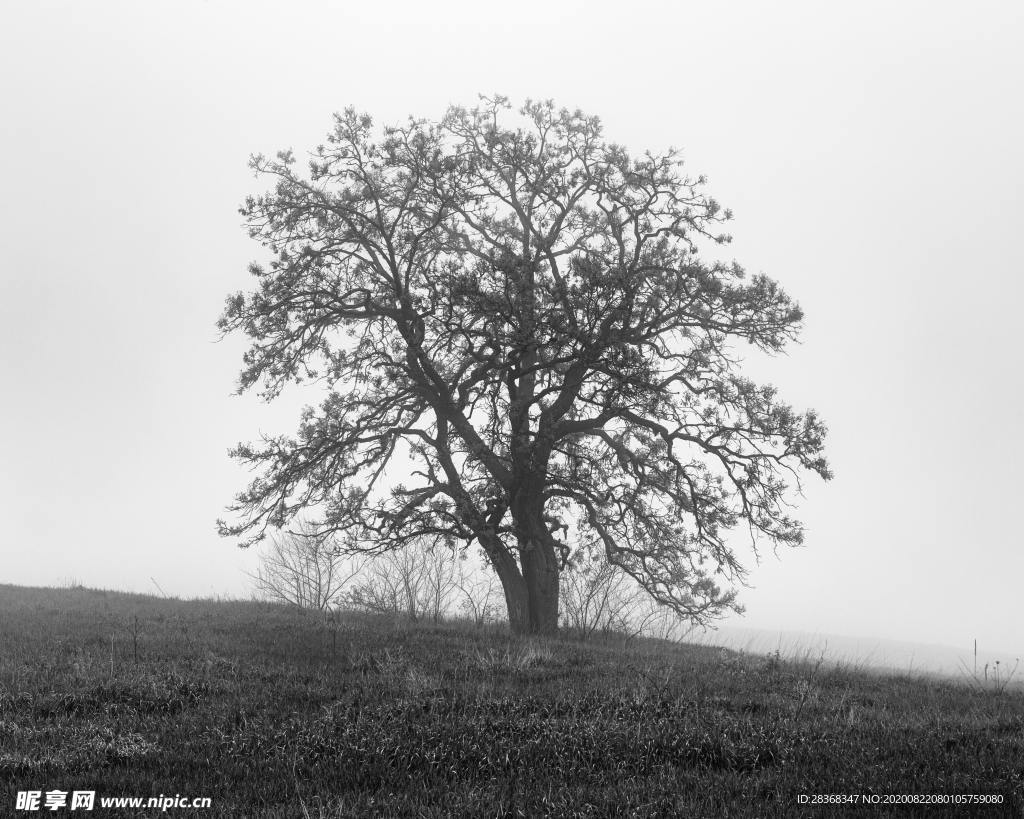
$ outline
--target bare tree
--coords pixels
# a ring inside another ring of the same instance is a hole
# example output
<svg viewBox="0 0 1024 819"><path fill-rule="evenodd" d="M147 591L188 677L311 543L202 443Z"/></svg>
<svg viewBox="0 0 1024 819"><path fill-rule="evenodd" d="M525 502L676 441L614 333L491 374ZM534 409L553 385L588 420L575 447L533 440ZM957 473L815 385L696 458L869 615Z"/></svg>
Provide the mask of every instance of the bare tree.
<svg viewBox="0 0 1024 819"><path fill-rule="evenodd" d="M561 577L561 598L563 625L585 640L598 633L605 636L615 634L628 639L643 636L674 641L679 641L693 631L694 623L676 610L653 599L622 570L581 549L563 571Z"/></svg>
<svg viewBox="0 0 1024 819"><path fill-rule="evenodd" d="M460 599L460 608L472 621L478 627L498 619L498 607L496 575L486 567L481 571L467 567L465 562L460 562L457 583Z"/></svg>
<svg viewBox="0 0 1024 819"><path fill-rule="evenodd" d="M300 522L297 531L283 531L270 535L266 549L262 555L259 570L252 576L258 595L266 599L315 610L325 610L337 604L346 585L359 570L337 547L332 537L321 535L308 523Z"/></svg>
<svg viewBox="0 0 1024 819"><path fill-rule="evenodd" d="M606 634L614 631L624 633L629 630L631 621L641 603L642 591L619 567L589 556L577 558L561 575L561 591L563 624L586 640L598 631Z"/></svg>
<svg viewBox="0 0 1024 819"><path fill-rule="evenodd" d="M368 558L362 563L359 579L345 596L345 604L367 611L406 616L414 622L425 618L440 621L449 610L457 585L456 557L452 551L443 547L417 542L399 550L390 551Z"/></svg>
<svg viewBox="0 0 1024 819"><path fill-rule="evenodd" d="M417 553L412 548L371 557L363 562L359 580L345 595L345 604L361 610L383 614L404 615L415 621L419 620L422 609L421 597L422 591L422 567Z"/></svg>
<svg viewBox="0 0 1024 819"><path fill-rule="evenodd" d="M423 562L425 570L424 584L425 588L425 615L430 617L434 622L438 622L444 618L449 610L454 596L458 588L458 577L457 560L453 551L441 545L423 548Z"/></svg>
<svg viewBox="0 0 1024 819"><path fill-rule="evenodd" d="M776 389L741 376L739 344L776 354L799 334L803 313L775 281L703 253L730 240L721 227L731 214L704 192L705 179L686 174L677 151L633 155L604 137L598 118L528 100L510 128L509 102L497 96L472 109L452 108L437 122L415 120L376 132L370 117L347 109L303 172L291 151L253 158L252 166L273 188L242 207L251 234L273 254L269 266L251 265L256 287L229 297L218 327L251 337L238 389L258 387L270 401L291 381L320 380L328 393L321 407L305 412L298 435L239 445L232 454L261 473L230 507L240 518L220 531L251 545L307 508L319 509L321 530L343 533L347 549L358 551L400 550L420 538L483 547L503 587L510 624L518 632L552 632L558 627L560 575L571 550L563 534L579 526L609 564L627 574L654 599L701 623L738 606L735 588L747 575L730 533L739 526L774 547L801 544L804 530L788 509L802 472L831 477L823 452L826 428L813 411L797 412L777 398Z"/></svg>

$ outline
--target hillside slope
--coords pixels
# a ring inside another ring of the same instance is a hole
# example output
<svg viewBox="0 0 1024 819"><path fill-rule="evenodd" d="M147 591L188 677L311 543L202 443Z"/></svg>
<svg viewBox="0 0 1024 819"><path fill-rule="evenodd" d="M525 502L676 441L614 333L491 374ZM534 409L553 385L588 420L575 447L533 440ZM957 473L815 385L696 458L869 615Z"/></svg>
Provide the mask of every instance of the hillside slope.
<svg viewBox="0 0 1024 819"><path fill-rule="evenodd" d="M921 795L985 794L992 802L985 815L1017 815L1024 805L1024 697L1019 692L971 689L941 681L875 675L852 670L644 640L583 644L564 639L524 640L461 625L406 625L352 614L325 619L260 603L172 600L83 589L30 589L0 585L0 815L13 811L18 790L95 790L97 795L210 797L212 809L173 808L161 815L330 816L599 816L612 815L761 816L838 815L835 804L817 809L800 803L800 794ZM964 815L963 807L933 803L899 811L901 815ZM158 808L120 815L158 815Z"/></svg>

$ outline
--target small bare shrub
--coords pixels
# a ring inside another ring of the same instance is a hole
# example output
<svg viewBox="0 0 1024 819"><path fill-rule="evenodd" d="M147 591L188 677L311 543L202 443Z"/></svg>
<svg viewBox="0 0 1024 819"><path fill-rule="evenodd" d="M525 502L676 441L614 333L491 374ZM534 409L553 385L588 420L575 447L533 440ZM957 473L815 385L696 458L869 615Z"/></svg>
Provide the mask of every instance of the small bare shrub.
<svg viewBox="0 0 1024 819"><path fill-rule="evenodd" d="M459 594L459 608L478 628L499 619L504 602L500 595L500 588L495 574L486 565L481 572L466 568L465 563L460 563L456 587Z"/></svg>
<svg viewBox="0 0 1024 819"><path fill-rule="evenodd" d="M458 576L454 552L442 546L417 543L400 550L386 552L368 559L362 565L358 581L343 597L347 605L365 611L403 616L414 622L426 619L436 622L442 620L448 612L458 587Z"/></svg>
<svg viewBox="0 0 1024 819"><path fill-rule="evenodd" d="M320 611L325 611L338 604L345 587L358 571L358 566L354 565L338 549L332 537L317 534L309 524L300 523L298 531L281 532L270 536L268 546L262 557L260 568L253 577L257 595L263 599Z"/></svg>
<svg viewBox="0 0 1024 819"><path fill-rule="evenodd" d="M588 639L596 633L628 632L632 615L641 602L642 591L618 568L598 558L583 555L578 557L573 565L566 568L561 577L560 599L564 625L584 639Z"/></svg>

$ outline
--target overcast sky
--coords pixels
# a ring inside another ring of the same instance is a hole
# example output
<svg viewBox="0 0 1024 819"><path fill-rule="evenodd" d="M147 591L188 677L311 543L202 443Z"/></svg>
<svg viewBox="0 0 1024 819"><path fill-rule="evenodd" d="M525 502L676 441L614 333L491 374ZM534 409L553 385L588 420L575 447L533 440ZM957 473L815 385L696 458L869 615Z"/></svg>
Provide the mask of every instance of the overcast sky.
<svg viewBox="0 0 1024 819"><path fill-rule="evenodd" d="M311 149L326 136L333 112L352 104L383 122L441 115L449 102L473 104L479 92L548 99L601 116L608 137L637 151L680 147L693 174L707 174L710 193L736 213L729 253L749 269L776 277L808 314L801 346L753 371L798 407L817 408L829 425L833 482L810 481L799 512L807 527L806 547L766 556L743 595L747 626L860 635L1024 651L1024 540L1021 536L1024 259L1024 3L999 3L680 3L493 3L19 2L10 1L0 10L0 432L0 582L48 586L71 579L92 586L183 595L246 594L255 556L216 536L214 521L248 477L225 454L230 445L265 432L293 433L301 406L319 395L294 393L269 406L232 394L245 341L218 341L214 324L227 293L249 287L246 263L264 255L246 235L237 209L245 195L262 188L246 168L249 153Z"/></svg>

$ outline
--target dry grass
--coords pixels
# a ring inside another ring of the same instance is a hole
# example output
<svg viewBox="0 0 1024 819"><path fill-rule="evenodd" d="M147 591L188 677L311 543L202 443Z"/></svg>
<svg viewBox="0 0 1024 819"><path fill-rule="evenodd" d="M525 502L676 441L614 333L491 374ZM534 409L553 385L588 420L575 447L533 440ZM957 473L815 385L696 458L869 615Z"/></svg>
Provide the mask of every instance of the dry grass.
<svg viewBox="0 0 1024 819"><path fill-rule="evenodd" d="M12 808L17 789L96 789L100 795L189 794L214 798L205 816L598 816L615 815L793 816L800 793L1000 793L1009 816L1024 807L1024 696L1010 689L979 689L905 675L890 677L804 658L767 657L649 640L584 644L565 639L517 640L498 628L474 628L464 624L414 626L354 615L332 621L267 604L163 599L76 588L52 590L0 587L0 814Z"/></svg>

